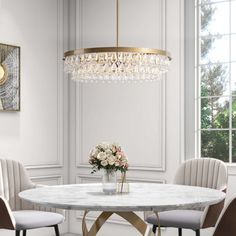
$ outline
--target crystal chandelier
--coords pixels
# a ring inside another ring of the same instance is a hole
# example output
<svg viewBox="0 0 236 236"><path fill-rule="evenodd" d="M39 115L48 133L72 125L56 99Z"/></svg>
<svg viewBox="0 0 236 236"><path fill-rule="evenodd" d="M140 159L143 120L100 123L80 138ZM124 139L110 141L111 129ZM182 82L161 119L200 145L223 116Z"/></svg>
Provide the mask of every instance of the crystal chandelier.
<svg viewBox="0 0 236 236"><path fill-rule="evenodd" d="M102 81L106 82L115 81L154 81L160 79L161 75L168 71L169 65L171 59L170 55L167 51L156 49L146 48L124 47L119 47L119 0L116 0L116 47L88 48L73 50L64 53L64 58L65 72L69 73L72 79L78 81L83 82Z"/></svg>

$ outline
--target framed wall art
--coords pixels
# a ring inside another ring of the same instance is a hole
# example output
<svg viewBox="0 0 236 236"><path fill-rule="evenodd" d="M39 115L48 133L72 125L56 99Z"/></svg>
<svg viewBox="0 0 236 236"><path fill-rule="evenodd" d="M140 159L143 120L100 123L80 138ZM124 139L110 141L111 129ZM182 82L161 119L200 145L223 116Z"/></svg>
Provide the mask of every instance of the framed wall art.
<svg viewBox="0 0 236 236"><path fill-rule="evenodd" d="M20 47L0 43L0 111L20 111Z"/></svg>

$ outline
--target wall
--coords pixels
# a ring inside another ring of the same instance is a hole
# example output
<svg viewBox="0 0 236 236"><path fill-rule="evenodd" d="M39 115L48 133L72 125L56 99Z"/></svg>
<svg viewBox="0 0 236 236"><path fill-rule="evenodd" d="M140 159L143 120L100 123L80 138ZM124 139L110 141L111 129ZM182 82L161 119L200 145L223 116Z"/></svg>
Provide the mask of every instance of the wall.
<svg viewBox="0 0 236 236"><path fill-rule="evenodd" d="M76 92L72 83L70 88L75 97L71 96L71 130L70 139L76 141L71 143L70 179L71 183L92 182L98 181L100 177L99 173L94 176L90 174L91 170L87 159L89 151L94 145L102 141L114 141L121 144L128 156L131 166L128 175L128 181L165 182L171 182L174 174L183 156L183 60L183 0L120 0L120 42L122 46L166 48L171 52L173 59L170 70L167 75L165 80L154 83L132 84L75 84ZM74 28L76 32L74 45L78 47L87 47L110 46L115 45L115 1L105 0L77 0L73 11L76 18ZM136 235L137 233L124 222L118 218L114 218L102 230L99 234L104 236L109 235ZM70 220L70 233L81 233L81 212L72 212ZM96 214L91 212L89 219L93 220ZM171 231L164 231L164 235L171 235Z"/></svg>
<svg viewBox="0 0 236 236"><path fill-rule="evenodd" d="M58 0L23 0L19 1L11 0L0 0L0 42L8 44L17 45L21 47L21 112L0 112L0 157L11 158L22 162L27 168L33 180L38 183L51 184L58 184L67 183L67 158L68 154L67 141L67 81L63 77L63 63L62 61L63 53L67 47L68 1ZM52 235L52 229L46 229L29 232L29 235ZM62 233L67 231L67 222L61 226ZM5 231L0 230L0 235L13 235Z"/></svg>
<svg viewBox="0 0 236 236"><path fill-rule="evenodd" d="M97 143L103 141L115 141L120 143L129 157L131 167L128 176L128 181L165 182L170 183L178 166L184 158L184 144L183 140L184 128L183 106L184 102L183 61L184 38L183 25L184 7L183 0L121 0L121 22L120 43L125 46L164 48L171 52L173 59L169 72L164 80L156 83L134 84L97 84L79 85L71 80L68 84L62 70L62 57L65 50L77 47L110 46L115 44L115 1L105 0L23 0L19 1L11 0L0 0L0 42L21 46L21 101L22 107L21 112L6 112L0 113L0 156L19 160L25 164L34 182L49 184L92 182L100 180L100 174L92 176L87 161L88 152ZM137 235L134 229L118 218L113 218L98 235L110 235ZM70 212L69 229L66 222L61 228L63 232L81 233L81 212ZM33 231L28 235L52 235L51 229ZM231 187L235 179L235 171L231 166L229 182ZM168 236L176 234L176 230L163 230L163 235ZM6 236L13 234L1 229L0 234ZM184 231L184 235L195 235L189 231ZM96 214L92 213L89 218L93 220ZM229 190L230 196L234 191L233 187ZM202 235L210 235L208 229Z"/></svg>

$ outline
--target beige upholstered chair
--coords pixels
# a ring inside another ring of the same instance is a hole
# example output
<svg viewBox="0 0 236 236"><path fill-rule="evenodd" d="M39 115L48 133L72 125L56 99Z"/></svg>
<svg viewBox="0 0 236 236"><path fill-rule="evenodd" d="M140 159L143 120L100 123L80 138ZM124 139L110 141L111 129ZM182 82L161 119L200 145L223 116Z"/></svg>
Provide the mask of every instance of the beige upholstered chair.
<svg viewBox="0 0 236 236"><path fill-rule="evenodd" d="M215 230L213 234L213 236L235 236L236 234L236 225L235 221L236 217L236 196L234 196L227 204L226 206L222 212L216 225Z"/></svg>
<svg viewBox="0 0 236 236"><path fill-rule="evenodd" d="M54 227L56 236L59 236L58 224L63 223L64 217L60 214L49 212L36 210L35 211L36 207L31 205L24 202L18 197L18 193L22 191L28 189L35 188L38 186L31 181L28 176L25 169L21 163L12 160L8 160L0 159L0 228L2 229L15 230L17 236L19 236L21 231L23 231L23 236L26 236L26 232L30 229L34 229L44 227Z"/></svg>
<svg viewBox="0 0 236 236"><path fill-rule="evenodd" d="M216 159L210 158L201 158L189 160L182 164L177 171L175 179L173 184L196 186L198 186L216 189L223 191L226 191L227 183L227 168L224 162ZM196 236L200 236L200 229L210 227L214 227L219 216L223 208L224 201L204 209L188 210L177 210L162 212L159 213L160 223L161 227L173 227L178 228L179 236L182 236L182 228L191 229L196 232ZM157 218L155 214L149 215L145 214L145 219L148 223L153 224L153 232L156 233L157 223Z"/></svg>

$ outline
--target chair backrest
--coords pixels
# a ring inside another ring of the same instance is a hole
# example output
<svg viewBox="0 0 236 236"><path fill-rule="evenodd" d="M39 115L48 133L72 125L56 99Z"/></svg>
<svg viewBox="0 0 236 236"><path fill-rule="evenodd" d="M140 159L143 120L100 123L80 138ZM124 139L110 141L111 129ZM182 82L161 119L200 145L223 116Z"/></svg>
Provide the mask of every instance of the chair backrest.
<svg viewBox="0 0 236 236"><path fill-rule="evenodd" d="M222 212L216 225L215 230L213 234L213 236L235 236L236 234L236 221L235 223L236 215L236 195L227 205Z"/></svg>
<svg viewBox="0 0 236 236"><path fill-rule="evenodd" d="M175 184L187 185L204 187L216 189L221 190L225 189L227 186L227 181L228 177L226 164L223 162L217 159L209 158L200 158L196 159L192 159L185 162L178 168L174 181Z"/></svg>
<svg viewBox="0 0 236 236"><path fill-rule="evenodd" d="M0 196L0 229L5 229L14 230L16 225L16 223L13 215L11 211L10 207L8 203L4 198Z"/></svg>
<svg viewBox="0 0 236 236"><path fill-rule="evenodd" d="M176 176L174 182L176 184L196 186L211 188L223 191L226 191L228 178L227 167L225 163L217 159L209 158L199 158L197 159L192 159L187 161L181 165L177 171ZM201 228L206 228L215 226L215 225L222 210L224 205L224 201L220 202L220 203L207 207L204 209L197 209L200 210L205 210L201 219Z"/></svg>
<svg viewBox="0 0 236 236"><path fill-rule="evenodd" d="M0 159L0 196L1 196L8 201L11 210L19 210L23 209L23 204L18 195L19 192L30 188L32 187L32 183L29 178L25 169L22 164L16 161L12 160L4 159Z"/></svg>

